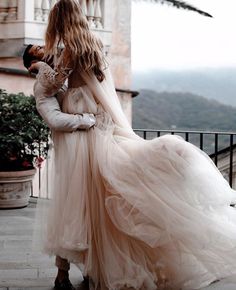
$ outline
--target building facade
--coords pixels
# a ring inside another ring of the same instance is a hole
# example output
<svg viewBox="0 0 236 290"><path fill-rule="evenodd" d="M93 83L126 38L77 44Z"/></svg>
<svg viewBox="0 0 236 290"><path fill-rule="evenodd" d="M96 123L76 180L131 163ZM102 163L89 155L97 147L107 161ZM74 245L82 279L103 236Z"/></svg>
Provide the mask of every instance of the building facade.
<svg viewBox="0 0 236 290"><path fill-rule="evenodd" d="M33 94L33 85L35 80L29 76L22 63L22 55L25 48L28 44L35 44L44 45L44 36L48 17L51 7L55 4L57 0L0 0L0 88L12 93L23 92L28 95ZM90 27L94 33L99 35L103 42L105 52L107 55L113 75L115 84L118 89L118 93L120 97L123 109L131 122L132 100L132 92L129 91L131 83L131 24L130 20L131 14L131 1L123 0L79 0L82 8L89 22Z"/></svg>
<svg viewBox="0 0 236 290"><path fill-rule="evenodd" d="M22 55L24 50L28 44L36 44L43 45L45 31L50 10L57 0L0 0L0 88L5 90L10 93L15 93L22 92L28 95L33 94L33 87L35 79L29 75L22 62ZM104 50L111 68L116 88L121 101L122 107L131 123L132 98L133 94L130 90L131 80L131 24L130 20L131 14L131 1L123 0L79 0L82 8L89 22L90 27L101 39L104 45ZM33 185L33 192L34 196L48 197L46 192L50 161L45 163L41 172L36 175Z"/></svg>

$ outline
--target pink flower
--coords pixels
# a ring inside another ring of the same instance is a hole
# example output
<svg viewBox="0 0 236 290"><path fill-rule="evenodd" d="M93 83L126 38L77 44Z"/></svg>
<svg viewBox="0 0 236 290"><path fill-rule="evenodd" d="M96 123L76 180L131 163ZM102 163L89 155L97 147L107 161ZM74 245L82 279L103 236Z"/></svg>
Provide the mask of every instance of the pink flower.
<svg viewBox="0 0 236 290"><path fill-rule="evenodd" d="M35 162L37 167L40 168L41 168L42 164L44 160L44 157L43 159L40 155L39 157L37 157Z"/></svg>

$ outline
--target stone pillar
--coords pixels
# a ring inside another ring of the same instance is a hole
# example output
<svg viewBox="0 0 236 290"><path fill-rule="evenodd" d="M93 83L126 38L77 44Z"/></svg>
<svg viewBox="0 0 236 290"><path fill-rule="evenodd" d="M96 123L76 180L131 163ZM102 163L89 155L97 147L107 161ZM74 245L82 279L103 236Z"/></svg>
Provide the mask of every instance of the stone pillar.
<svg viewBox="0 0 236 290"><path fill-rule="evenodd" d="M18 8L17 19L20 21L24 21L25 17L25 0L18 0Z"/></svg>
<svg viewBox="0 0 236 290"><path fill-rule="evenodd" d="M25 16L24 21L26 22L30 21L34 21L34 13L35 15L34 7L35 9L34 4L34 0L24 0L24 10L25 10L24 14Z"/></svg>
<svg viewBox="0 0 236 290"><path fill-rule="evenodd" d="M131 1L123 0L113 0L113 6L112 10L113 14L112 16L113 21L112 28L112 43L110 51L113 75L115 79L116 87L123 89L130 89L131 83Z"/></svg>
<svg viewBox="0 0 236 290"><path fill-rule="evenodd" d="M110 0L112 3L112 44L110 50L110 60L112 72L114 79L116 88L126 90L130 90L131 84L131 1L123 0ZM125 112L131 123L132 103L132 99L130 94L122 94L121 101Z"/></svg>

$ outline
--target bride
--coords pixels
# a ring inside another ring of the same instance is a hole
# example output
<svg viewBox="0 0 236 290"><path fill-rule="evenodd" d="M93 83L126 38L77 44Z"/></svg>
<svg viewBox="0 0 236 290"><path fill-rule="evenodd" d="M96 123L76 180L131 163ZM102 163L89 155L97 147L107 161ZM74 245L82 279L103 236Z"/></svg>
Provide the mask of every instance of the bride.
<svg viewBox="0 0 236 290"><path fill-rule="evenodd" d="M77 0L59 0L50 12L46 36L46 56L55 55L59 45L64 45L64 50L53 69L44 62L37 62L30 67L39 71L37 81L40 85L35 86L35 94L43 94L49 97L55 94L68 78L68 89L63 99L62 110L67 113L76 114L87 112L98 116L96 126L86 132L83 131L63 134L56 131L54 141L54 175L51 179L51 189L53 198L47 218L43 248L46 253L60 257L78 265L85 276L89 276L92 282L89 288L118 290L125 289L198 289L207 285L216 280L236 273L236 211L230 204L236 202L236 195L207 155L180 137L168 135L146 141L134 133L121 108L108 67L103 56L101 43L91 32Z"/></svg>

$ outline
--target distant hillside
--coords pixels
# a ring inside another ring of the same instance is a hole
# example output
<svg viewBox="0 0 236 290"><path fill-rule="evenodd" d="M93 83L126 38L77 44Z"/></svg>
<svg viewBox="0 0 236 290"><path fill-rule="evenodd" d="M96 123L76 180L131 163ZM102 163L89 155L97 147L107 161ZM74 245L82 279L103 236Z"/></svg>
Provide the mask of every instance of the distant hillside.
<svg viewBox="0 0 236 290"><path fill-rule="evenodd" d="M211 69L174 71L167 71L159 70L139 73L135 72L133 74L133 88L137 90L144 89L150 89L159 92L190 92L194 94L203 96L210 99L214 99L219 101L219 102L231 105L236 106L236 68L225 68L223 69Z"/></svg>
<svg viewBox="0 0 236 290"><path fill-rule="evenodd" d="M214 100L210 100L190 93L169 93L165 92L159 93L149 90L141 90L140 95L133 99L133 128L171 129L170 128L194 130L213 130L236 131L236 108L222 104Z"/></svg>

